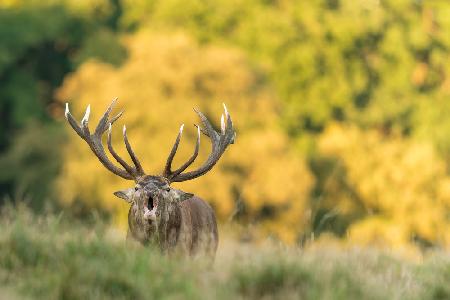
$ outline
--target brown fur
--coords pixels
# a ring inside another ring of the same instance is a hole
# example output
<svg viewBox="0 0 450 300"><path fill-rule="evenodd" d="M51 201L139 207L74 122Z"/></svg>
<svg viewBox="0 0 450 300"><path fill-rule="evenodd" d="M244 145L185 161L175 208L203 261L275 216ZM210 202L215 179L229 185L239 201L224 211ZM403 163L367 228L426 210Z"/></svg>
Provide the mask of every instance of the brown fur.
<svg viewBox="0 0 450 300"><path fill-rule="evenodd" d="M144 178L137 184L136 189L130 192L132 195L130 200L131 206L128 215L128 223L129 227L128 231L127 240L134 240L144 245L146 245L153 242L157 244L163 253L173 254L177 254L194 257L204 255L214 258L218 245L218 234L216 218L213 210L209 204L200 198L182 191L170 188L161 178L154 176L149 176ZM148 207L152 198L156 207L155 218L151 220L145 217L145 207Z"/></svg>
<svg viewBox="0 0 450 300"><path fill-rule="evenodd" d="M210 205L200 198L194 196L191 198L186 200L181 203L181 214L180 243L182 245L186 248L185 250L189 255L194 256L200 253L204 253L210 256L214 257L218 246L218 233L216 219L214 212Z"/></svg>

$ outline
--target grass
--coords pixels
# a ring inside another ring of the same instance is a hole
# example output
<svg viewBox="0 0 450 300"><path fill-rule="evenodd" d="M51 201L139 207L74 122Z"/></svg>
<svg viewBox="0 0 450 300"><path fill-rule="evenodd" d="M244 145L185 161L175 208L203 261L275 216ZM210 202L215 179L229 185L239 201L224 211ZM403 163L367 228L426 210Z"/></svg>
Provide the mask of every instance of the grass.
<svg viewBox="0 0 450 300"><path fill-rule="evenodd" d="M431 254L421 263L416 263L391 255L371 249L338 250L334 248L321 248L314 251L270 246L257 246L238 243L232 240L221 242L217 260L213 267L203 262L161 256L156 249L125 245L123 238L100 220L86 224L76 220L69 220L62 215L35 216L26 208L13 209L9 207L2 212L0 222L0 295L9 299L226 299L450 299L450 255L443 253Z"/></svg>

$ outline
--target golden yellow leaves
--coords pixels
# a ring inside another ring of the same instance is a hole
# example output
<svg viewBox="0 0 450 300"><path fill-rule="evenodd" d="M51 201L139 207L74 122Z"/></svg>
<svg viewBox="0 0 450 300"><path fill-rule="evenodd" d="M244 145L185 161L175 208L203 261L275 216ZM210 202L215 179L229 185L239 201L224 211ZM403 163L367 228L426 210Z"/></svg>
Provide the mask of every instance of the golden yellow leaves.
<svg viewBox="0 0 450 300"><path fill-rule="evenodd" d="M319 147L323 154L334 157L341 161L346 171L346 181L352 186L369 216L351 225L349 231L349 238L359 243L367 244L371 243L398 246L420 240L426 243L436 243L442 245L448 245L450 241L448 233L450 228L450 221L447 216L448 206L448 194L444 191L448 189L449 177L446 173L445 162L437 156L431 145L409 141L400 137L388 137L374 130L363 131L353 126L338 125L334 124L328 128L320 140Z"/></svg>
<svg viewBox="0 0 450 300"><path fill-rule="evenodd" d="M297 152L288 137L279 126L278 102L259 80L259 74L251 68L245 56L237 50L210 45L200 46L183 33L160 33L144 30L123 39L129 54L127 61L118 69L95 61L86 62L75 74L68 77L57 97L63 101L69 100L75 115L81 117L86 106L92 104L92 120L96 120L114 97L120 98L117 110L126 109L125 114L112 130L115 147L126 158L119 128L126 123L130 140L148 174L157 174L161 172L180 125L185 124L184 135L173 165L178 166L192 154L196 130L191 124L199 122L191 108L196 107L203 111L218 128L220 123L221 103L226 102L237 128L237 143L231 146L211 172L195 180L174 185L178 188L194 193L210 202L214 207L220 220L227 220L236 208L236 201L244 204L245 219L251 223L258 222L261 236L273 235L291 244L311 230L315 211L321 210L330 211L343 223L347 222L345 235L351 243L399 246L414 243L450 246L450 221L447 215L450 205L450 178L447 174L446 165L429 143L420 143L404 136L345 124L329 123L323 133L318 134L316 155L337 161L336 166L323 188L323 195L312 205L311 193L315 180L303 156ZM97 206L114 212L119 223L125 223L127 207L112 195L112 191L131 185L108 173L91 153L88 147L73 133L69 133L70 140L65 151L65 163L59 182L62 200L69 205L82 202L89 207ZM201 154L193 167L197 166L206 158L210 148L207 138L202 135Z"/></svg>

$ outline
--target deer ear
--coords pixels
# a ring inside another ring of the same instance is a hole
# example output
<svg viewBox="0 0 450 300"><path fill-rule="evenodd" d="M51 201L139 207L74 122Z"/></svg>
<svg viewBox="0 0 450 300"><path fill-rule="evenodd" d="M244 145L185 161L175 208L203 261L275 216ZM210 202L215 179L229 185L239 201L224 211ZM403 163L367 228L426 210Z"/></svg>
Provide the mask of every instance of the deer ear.
<svg viewBox="0 0 450 300"><path fill-rule="evenodd" d="M119 198L124 199L126 202L131 203L132 201L133 196L134 192L134 188L130 188L130 189L123 190L115 192L114 191L114 195L118 197Z"/></svg>

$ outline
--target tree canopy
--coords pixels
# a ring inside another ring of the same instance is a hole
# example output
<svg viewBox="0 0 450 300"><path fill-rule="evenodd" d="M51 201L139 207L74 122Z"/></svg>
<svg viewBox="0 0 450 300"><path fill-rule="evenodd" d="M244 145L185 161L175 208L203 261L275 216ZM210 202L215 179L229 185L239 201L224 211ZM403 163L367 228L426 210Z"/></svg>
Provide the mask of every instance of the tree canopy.
<svg viewBox="0 0 450 300"><path fill-rule="evenodd" d="M127 184L105 171L86 146L63 122L63 106L67 102L80 120L87 105L92 104L92 124L115 96L119 98L118 108L127 110L117 126L127 124L131 141L149 173L160 173L180 125L186 123L185 135L175 162L180 164L193 150L196 117L191 108L199 107L218 127L222 101L228 105L237 129L237 140L211 172L196 180L177 185L206 199L214 206L221 221L234 218L263 236L271 235L287 242L300 242L329 234L348 242L400 247L409 245L449 247L449 205L450 122L448 117L450 89L450 5L448 1L376 0L359 1L343 0L300 1L234 0L184 0L146 1L117 0L53 1L12 0L0 3L0 192L11 195L23 190L39 199L50 197L82 215L94 208L110 213L122 222L127 207L111 195L112 191ZM199 164L209 151L207 139L203 137ZM114 144L123 151L119 128L114 129ZM32 203L43 205L42 199Z"/></svg>

